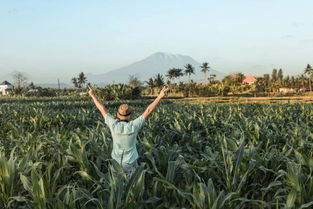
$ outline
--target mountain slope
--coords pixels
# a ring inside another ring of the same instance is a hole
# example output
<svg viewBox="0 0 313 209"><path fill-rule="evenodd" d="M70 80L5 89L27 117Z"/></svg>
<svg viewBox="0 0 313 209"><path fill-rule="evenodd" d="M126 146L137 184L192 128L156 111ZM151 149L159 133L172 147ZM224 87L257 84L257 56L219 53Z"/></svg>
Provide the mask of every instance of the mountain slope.
<svg viewBox="0 0 313 209"><path fill-rule="evenodd" d="M109 72L104 74L93 75L91 74L87 74L87 78L89 82L97 84L127 83L130 75L134 75L138 77L142 81L147 81L151 77L155 76L158 73L162 74L165 78L167 71L171 68L179 68L184 69L184 65L189 64L193 65L195 67L196 75L191 77L193 79L198 82L202 80L203 75L200 70L200 63L196 61L191 57L182 55L157 52L146 58L142 60L129 65ZM219 72L214 70L210 70L209 74L216 74L218 79L224 76L224 73Z"/></svg>

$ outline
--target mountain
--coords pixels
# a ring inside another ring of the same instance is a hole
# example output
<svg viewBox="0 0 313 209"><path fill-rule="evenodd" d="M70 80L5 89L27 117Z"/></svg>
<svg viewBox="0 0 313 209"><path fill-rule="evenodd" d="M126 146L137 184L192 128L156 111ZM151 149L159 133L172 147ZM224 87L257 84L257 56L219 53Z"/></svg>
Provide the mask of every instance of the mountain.
<svg viewBox="0 0 313 209"><path fill-rule="evenodd" d="M196 75L192 75L190 78L198 82L203 81L203 74L200 70L200 66L201 64L189 56L159 52L157 52L148 57L144 59L134 63L118 69L111 71L107 73L94 75L95 74L87 74L87 78L89 83L101 85L116 83L127 83L130 75L133 75L137 77L142 81L146 81L150 78L154 76L158 73L163 74L164 78L170 68L179 68L184 69L184 65L189 64L195 67ZM216 74L218 80L225 76L225 74L211 69L208 74Z"/></svg>

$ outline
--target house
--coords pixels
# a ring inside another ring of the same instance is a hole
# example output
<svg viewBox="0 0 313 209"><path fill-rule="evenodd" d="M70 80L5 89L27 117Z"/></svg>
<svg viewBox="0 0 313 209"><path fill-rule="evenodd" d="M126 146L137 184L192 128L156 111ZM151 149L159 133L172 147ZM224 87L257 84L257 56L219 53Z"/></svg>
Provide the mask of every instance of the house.
<svg viewBox="0 0 313 209"><path fill-rule="evenodd" d="M256 82L257 79L253 76L245 76L242 82L242 83L246 84L245 83L250 85Z"/></svg>
<svg viewBox="0 0 313 209"><path fill-rule="evenodd" d="M5 81L1 83L0 86L0 94L5 95L9 94L11 90L12 91L14 88L14 86L10 83L7 81Z"/></svg>
<svg viewBox="0 0 313 209"><path fill-rule="evenodd" d="M292 88L279 88L279 92L285 94L292 93L296 93L296 90Z"/></svg>

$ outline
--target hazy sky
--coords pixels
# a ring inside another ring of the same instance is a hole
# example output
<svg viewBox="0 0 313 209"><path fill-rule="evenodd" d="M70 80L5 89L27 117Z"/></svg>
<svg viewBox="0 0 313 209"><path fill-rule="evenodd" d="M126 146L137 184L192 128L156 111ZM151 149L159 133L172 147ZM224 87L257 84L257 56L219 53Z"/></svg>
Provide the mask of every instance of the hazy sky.
<svg viewBox="0 0 313 209"><path fill-rule="evenodd" d="M286 74L300 74L308 63L313 64L313 0L307 0L200 0L160 0L156 1L148 0L19 0L0 0L0 79L13 71L19 71L27 73L37 82L54 82L59 77L65 81L82 71L86 73L103 73L126 65L144 58L158 51L188 55L200 62L208 61L214 69L227 73L238 71L248 74L260 75L270 71L274 68L283 68Z"/></svg>

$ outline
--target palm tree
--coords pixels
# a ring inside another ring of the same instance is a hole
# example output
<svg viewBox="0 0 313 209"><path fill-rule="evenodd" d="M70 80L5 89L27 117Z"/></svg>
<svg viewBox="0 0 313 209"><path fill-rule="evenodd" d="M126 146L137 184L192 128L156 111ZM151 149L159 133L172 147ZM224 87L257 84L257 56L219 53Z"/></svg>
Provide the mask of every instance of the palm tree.
<svg viewBox="0 0 313 209"><path fill-rule="evenodd" d="M190 64L188 64L184 66L185 68L185 72L184 70L185 75L188 75L189 79L189 84L190 82L190 78L191 74L195 74L195 72L193 71L195 71L193 66Z"/></svg>
<svg viewBox="0 0 313 209"><path fill-rule="evenodd" d="M183 75L182 70L183 69L176 68L172 68L170 69L169 69L166 76L167 76L169 80L173 80L173 81L177 78L181 77ZM174 89L174 95L175 93L175 87Z"/></svg>
<svg viewBox="0 0 313 209"><path fill-rule="evenodd" d="M164 79L162 75L158 73L155 78L154 81L156 86L160 88L161 87L165 84Z"/></svg>
<svg viewBox="0 0 313 209"><path fill-rule="evenodd" d="M172 69L169 69L166 75L166 78L167 76L169 80L174 80L175 75L174 77L175 72L175 68L170 68Z"/></svg>
<svg viewBox="0 0 313 209"><path fill-rule="evenodd" d="M208 73L210 68L209 63L205 62L199 67L201 68L201 72L203 72L205 76L204 80L205 78L205 83L207 80L207 73Z"/></svg>
<svg viewBox="0 0 313 209"><path fill-rule="evenodd" d="M85 84L87 81L87 79L83 72L81 72L78 76L77 80L78 86L78 88L82 88L83 84Z"/></svg>
<svg viewBox="0 0 313 209"><path fill-rule="evenodd" d="M146 82L150 89L150 95L153 95L153 89L155 86L155 80L154 82L153 78L151 78L147 81Z"/></svg>
<svg viewBox="0 0 313 209"><path fill-rule="evenodd" d="M74 84L75 88L78 88L78 82L76 77L72 78L72 83Z"/></svg>
<svg viewBox="0 0 313 209"><path fill-rule="evenodd" d="M175 79L181 77L183 75L182 70L183 69L176 68L172 68L168 70L167 75L166 75L169 79L174 81Z"/></svg>
<svg viewBox="0 0 313 209"><path fill-rule="evenodd" d="M308 75L309 85L310 93L312 91L311 82L311 78L313 74L313 69L310 64L307 64L307 67L305 69L304 74Z"/></svg>

